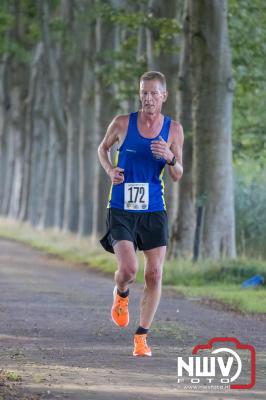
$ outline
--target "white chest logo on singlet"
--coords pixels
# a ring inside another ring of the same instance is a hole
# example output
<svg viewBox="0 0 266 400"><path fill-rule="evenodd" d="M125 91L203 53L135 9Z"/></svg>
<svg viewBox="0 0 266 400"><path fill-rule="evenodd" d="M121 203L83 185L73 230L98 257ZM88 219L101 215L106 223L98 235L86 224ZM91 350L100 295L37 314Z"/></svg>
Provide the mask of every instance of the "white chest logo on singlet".
<svg viewBox="0 0 266 400"><path fill-rule="evenodd" d="M124 188L124 209L127 210L147 210L149 206L149 183L125 183Z"/></svg>

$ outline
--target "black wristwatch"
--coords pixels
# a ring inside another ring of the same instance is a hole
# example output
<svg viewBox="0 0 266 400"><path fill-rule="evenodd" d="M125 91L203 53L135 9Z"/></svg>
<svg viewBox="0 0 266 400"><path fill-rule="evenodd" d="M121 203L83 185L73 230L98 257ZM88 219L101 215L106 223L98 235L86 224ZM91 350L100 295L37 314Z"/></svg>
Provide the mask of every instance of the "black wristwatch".
<svg viewBox="0 0 266 400"><path fill-rule="evenodd" d="M168 165L170 166L174 166L175 165L177 161L175 156L173 156L173 160L172 158L171 162L167 162Z"/></svg>

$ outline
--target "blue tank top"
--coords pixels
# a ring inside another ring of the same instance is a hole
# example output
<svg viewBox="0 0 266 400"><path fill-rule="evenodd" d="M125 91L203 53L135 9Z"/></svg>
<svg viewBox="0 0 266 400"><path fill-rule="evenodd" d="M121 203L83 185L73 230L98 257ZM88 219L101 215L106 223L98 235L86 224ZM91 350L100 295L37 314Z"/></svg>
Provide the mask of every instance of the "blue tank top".
<svg viewBox="0 0 266 400"><path fill-rule="evenodd" d="M156 158L152 153L150 147L152 141L159 140L160 135L167 143L171 121L170 117L164 116L163 126L160 133L154 138L146 138L141 135L138 129L137 124L138 112L130 113L129 123L126 137L122 145L117 151L116 157L114 165L124 169L124 175L125 181L121 184L111 186L108 202L108 208L116 208L125 210L131 212L144 212L161 211L166 209L164 197L164 187L163 174L166 161L161 158Z"/></svg>

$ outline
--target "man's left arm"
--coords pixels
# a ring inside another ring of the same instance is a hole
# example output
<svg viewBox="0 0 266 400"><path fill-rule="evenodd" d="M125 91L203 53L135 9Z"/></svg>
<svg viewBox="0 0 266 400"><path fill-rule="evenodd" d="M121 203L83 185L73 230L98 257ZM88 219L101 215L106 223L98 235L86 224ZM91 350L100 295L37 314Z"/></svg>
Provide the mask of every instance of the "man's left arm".
<svg viewBox="0 0 266 400"><path fill-rule="evenodd" d="M182 157L182 153L184 138L183 130L181 124L175 121L173 121L171 125L170 132L169 131L170 136L169 151L166 161L169 166L169 170L171 177L174 181L178 181L182 177L183 171Z"/></svg>
<svg viewBox="0 0 266 400"><path fill-rule="evenodd" d="M158 140L152 142L151 147L152 152L160 157L164 158L169 166L170 175L173 181L178 181L181 177L183 173L182 158L182 150L184 138L183 130L181 125L177 121L172 121L171 123L168 141L168 143L165 142L162 137Z"/></svg>

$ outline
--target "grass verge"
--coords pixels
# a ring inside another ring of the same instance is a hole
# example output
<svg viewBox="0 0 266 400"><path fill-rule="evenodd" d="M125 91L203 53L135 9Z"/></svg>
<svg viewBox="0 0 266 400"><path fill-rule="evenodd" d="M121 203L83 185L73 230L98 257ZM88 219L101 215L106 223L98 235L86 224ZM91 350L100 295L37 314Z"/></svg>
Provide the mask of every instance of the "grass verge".
<svg viewBox="0 0 266 400"><path fill-rule="evenodd" d="M252 289L242 289L241 285L243 281L257 274L262 274L266 279L266 262L240 258L236 260L224 260L217 262L207 261L194 264L190 261L181 259L165 262L163 282L165 286L170 286L187 297L199 297L210 303L214 301L223 303L228 308L251 313L266 313L266 290L265 285ZM96 239L89 237L80 237L76 235L50 229L38 230L27 223L20 223L16 221L0 218L0 237L19 241L50 254L58 256L72 263L88 264L90 267L99 269L112 275L116 268L116 261L113 255L102 250ZM139 269L137 277L137 282L143 282L143 259L142 254L138 252L139 262Z"/></svg>

